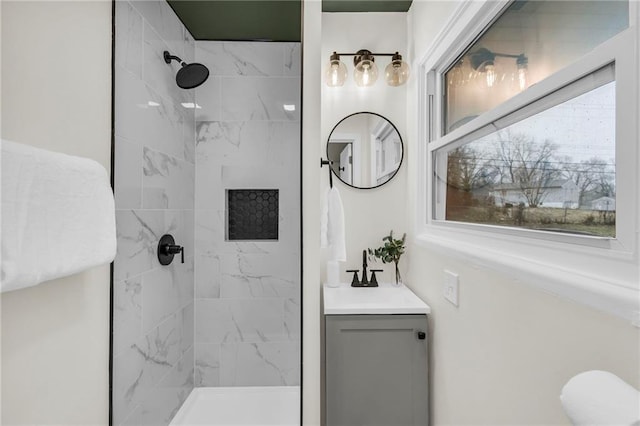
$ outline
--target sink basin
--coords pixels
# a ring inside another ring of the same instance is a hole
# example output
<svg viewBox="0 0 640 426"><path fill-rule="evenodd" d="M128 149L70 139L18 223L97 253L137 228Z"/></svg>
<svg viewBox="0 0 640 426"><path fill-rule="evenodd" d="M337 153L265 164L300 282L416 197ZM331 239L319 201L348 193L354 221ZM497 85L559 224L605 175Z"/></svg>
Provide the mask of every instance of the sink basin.
<svg viewBox="0 0 640 426"><path fill-rule="evenodd" d="M333 315L372 314L427 314L431 312L430 307L414 294L410 289L403 285L398 287L388 283L381 283L379 287L367 288L355 288L346 283L336 287L329 287L325 284L323 293L324 297L324 315Z"/></svg>

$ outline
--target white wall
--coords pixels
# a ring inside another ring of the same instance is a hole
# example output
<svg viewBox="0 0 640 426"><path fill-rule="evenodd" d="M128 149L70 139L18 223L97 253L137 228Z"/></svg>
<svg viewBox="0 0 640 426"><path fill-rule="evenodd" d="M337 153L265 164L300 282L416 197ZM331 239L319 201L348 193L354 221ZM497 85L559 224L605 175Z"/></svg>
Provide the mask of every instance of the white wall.
<svg viewBox="0 0 640 426"><path fill-rule="evenodd" d="M111 40L111 3L106 1L78 2L20 2L2 1L2 138L24 143L55 151L92 158L110 170ZM102 266L85 272L30 288L2 294L2 401L2 424L58 424L73 425L108 424L109 306L109 266Z"/></svg>
<svg viewBox="0 0 640 426"><path fill-rule="evenodd" d="M392 180L379 188L364 190L351 188L334 177L334 183L340 191L345 213L347 253L347 261L340 265L342 281L350 280L350 276L344 270L362 268L362 249L382 246L382 238L392 230L399 236L409 231L407 205L407 166L406 161ZM353 56L344 56L340 59L346 64L349 73L345 86L332 88L322 84L322 110L320 147L322 156L326 158L326 142L334 126L343 118L353 113L362 111L375 112L385 117L395 125L404 141L405 158L412 155L408 138L406 121L407 111L406 86L394 87L388 86L384 80L384 69L390 61L390 57L378 56L376 62L378 69L378 80L373 86L362 88L356 86L353 77ZM406 58L407 50L406 13L322 13L322 70L326 65L332 52L356 52L362 48L375 53L393 53L397 51ZM375 265L385 269L381 279L388 281L394 280L393 265ZM321 173L321 192L323 197L329 187L327 167ZM400 261L401 270L406 270L406 259ZM322 265L322 279L326 271ZM325 253L320 264L325 264Z"/></svg>
<svg viewBox="0 0 640 426"><path fill-rule="evenodd" d="M320 0L305 0L304 5L303 68L303 292L303 425L319 425L321 420L321 365L320 328L321 283L325 277L326 252L320 249L319 231L320 209L329 185L327 167L319 169L319 157L326 158L326 143L332 128L345 116L361 111L375 112L388 118L398 129L402 137L406 139L406 89L387 86L383 77L388 58L378 57L379 81L371 88L358 88L353 81L353 58L348 56L342 58L349 70L348 82L342 88L329 88L324 85L322 73L332 51L349 52L367 49L373 52L407 52L406 15L402 13L322 13ZM363 248L380 246L383 238L392 229L400 234L408 230L406 162L392 181L379 188L367 190L353 189L334 178L334 183L339 189L344 206L347 229L347 261L340 266L343 281L351 278L343 270L361 267ZM385 265L383 279L393 280L393 265ZM405 141L405 156L409 155ZM407 266L401 262L401 268Z"/></svg>
<svg viewBox="0 0 640 426"><path fill-rule="evenodd" d="M637 387L640 383L640 331L625 321L540 291L521 282L516 278L471 262L467 259L443 254L411 244L408 250L410 259L409 286L433 308L430 317L430 379L432 424L568 424L558 397L563 385L570 377L584 370L597 369L609 370ZM420 59L459 2L414 2L409 14L410 38L415 61ZM442 298L443 269L458 272L460 280L460 304L457 309ZM411 152L416 152L417 94L414 79L409 86L408 111ZM411 212L415 212L416 157L410 161L408 181L411 187L408 191Z"/></svg>
<svg viewBox="0 0 640 426"><path fill-rule="evenodd" d="M304 425L319 425L321 416L320 405L321 396L320 387L320 290L320 236L319 232L321 188L326 188L326 183L321 187L320 171L318 158L321 154L321 125L319 119L322 113L320 80L321 76L321 23L322 19L321 4L320 0L303 0L303 27L302 64L303 68L302 87L303 98L302 121L302 210L303 214L302 229L303 242L302 247L303 275L302 318L302 412Z"/></svg>

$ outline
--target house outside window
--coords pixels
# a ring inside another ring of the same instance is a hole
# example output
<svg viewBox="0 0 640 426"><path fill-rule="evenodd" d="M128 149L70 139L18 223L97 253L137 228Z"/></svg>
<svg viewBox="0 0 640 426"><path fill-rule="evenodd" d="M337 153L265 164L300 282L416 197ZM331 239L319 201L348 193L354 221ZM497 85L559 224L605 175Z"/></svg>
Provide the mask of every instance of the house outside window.
<svg viewBox="0 0 640 426"><path fill-rule="evenodd" d="M518 1L471 3L461 6L451 23L421 62L421 110L420 131L424 161L421 165L418 242L472 256L478 260L507 270L551 291L622 316L640 324L637 215L638 211L638 122L638 8L635 1Z"/></svg>

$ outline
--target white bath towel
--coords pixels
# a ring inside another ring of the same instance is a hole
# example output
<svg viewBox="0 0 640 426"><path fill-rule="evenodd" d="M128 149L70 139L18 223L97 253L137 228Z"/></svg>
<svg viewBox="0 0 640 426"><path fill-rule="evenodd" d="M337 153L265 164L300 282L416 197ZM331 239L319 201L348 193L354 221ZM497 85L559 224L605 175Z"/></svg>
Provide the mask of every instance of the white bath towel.
<svg viewBox="0 0 640 426"><path fill-rule="evenodd" d="M86 269L113 261L116 251L115 212L113 195L106 170L98 163L92 160L48 151L30 146L2 140L1 145L1 263L0 290L4 292L36 285L42 282L80 272Z"/></svg>
<svg viewBox="0 0 640 426"><path fill-rule="evenodd" d="M329 248L327 260L331 261L346 261L346 246L343 204L338 190L334 185L327 193L321 214L321 246Z"/></svg>
<svg viewBox="0 0 640 426"><path fill-rule="evenodd" d="M562 390L560 398L565 412L574 425L605 425L610 426L631 425L636 426L640 425L640 392L612 373L594 370L581 373L569 380Z"/></svg>

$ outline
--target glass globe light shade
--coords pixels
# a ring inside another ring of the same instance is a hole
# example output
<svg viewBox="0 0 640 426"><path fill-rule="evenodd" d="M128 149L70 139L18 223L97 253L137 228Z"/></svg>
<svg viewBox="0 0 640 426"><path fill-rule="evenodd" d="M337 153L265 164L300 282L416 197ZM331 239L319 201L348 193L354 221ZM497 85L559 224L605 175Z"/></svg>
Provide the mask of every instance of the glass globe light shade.
<svg viewBox="0 0 640 426"><path fill-rule="evenodd" d="M346 80L348 72L344 63L340 61L339 56L334 52L331 56L330 61L327 65L325 72L324 79L327 86L332 87L336 87L343 86Z"/></svg>
<svg viewBox="0 0 640 426"><path fill-rule="evenodd" d="M525 55L520 55L517 59L516 64L517 62L517 71L518 83L520 91L524 90L528 87L529 83L528 72L528 59Z"/></svg>
<svg viewBox="0 0 640 426"><path fill-rule="evenodd" d="M528 72L527 68L518 68L517 72L518 76L518 82L520 91L521 91L525 90L528 86Z"/></svg>
<svg viewBox="0 0 640 426"><path fill-rule="evenodd" d="M490 88L494 86L497 81L497 73L496 68L493 62L486 61L481 67L481 71L485 73L486 87Z"/></svg>
<svg viewBox="0 0 640 426"><path fill-rule="evenodd" d="M402 60L402 57L396 52L393 56L391 61L385 69L385 77L386 81L389 86L399 86L405 84L408 79L410 70L408 64Z"/></svg>
<svg viewBox="0 0 640 426"><path fill-rule="evenodd" d="M361 59L355 64L354 79L357 86L362 87L370 86L374 84L377 79L378 73L377 67L372 56L363 55Z"/></svg>
<svg viewBox="0 0 640 426"><path fill-rule="evenodd" d="M466 83L466 79L465 74L463 70L464 63L462 58L448 71L446 73L446 78L449 86L457 87L461 86Z"/></svg>

